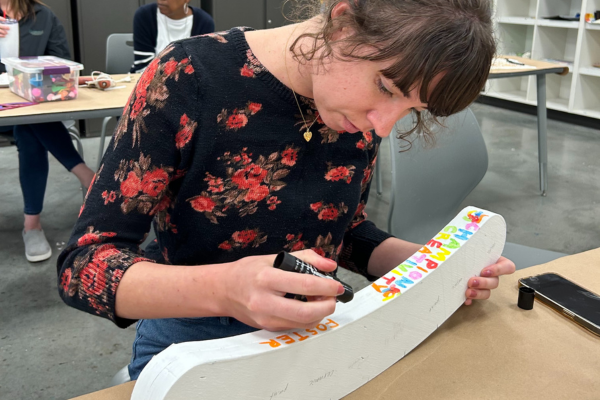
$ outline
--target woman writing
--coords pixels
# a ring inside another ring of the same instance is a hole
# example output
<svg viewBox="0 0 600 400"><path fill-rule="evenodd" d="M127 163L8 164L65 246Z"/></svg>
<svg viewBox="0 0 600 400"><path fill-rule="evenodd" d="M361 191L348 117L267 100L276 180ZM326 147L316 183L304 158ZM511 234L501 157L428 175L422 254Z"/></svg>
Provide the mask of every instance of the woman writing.
<svg viewBox="0 0 600 400"><path fill-rule="evenodd" d="M33 262L43 261L51 257L52 251L41 226L41 215L49 168L48 151L68 170L78 178L82 186L87 188L92 181L94 173L84 162L73 146L69 133L62 122L53 122L0 128L4 131L12 130L17 145L19 160L19 177L24 200L24 223L23 238L25 246L25 254L28 261ZM38 56L49 55L70 59L69 49L64 29L50 9L36 0L0 0L0 25L0 41L5 37L10 27L1 23L7 18L19 20L19 56ZM0 72L5 72L5 66L0 63Z"/></svg>
<svg viewBox="0 0 600 400"><path fill-rule="evenodd" d="M404 1L382 0L332 0L313 18L298 24L262 31L238 29L172 43L148 66L131 97L68 245L59 259L60 293L67 304L110 319L123 328L139 320L129 373L135 380L151 357L173 343L221 338L262 329L279 330L314 326L335 310L335 297L343 288L335 281L272 269L275 254L284 249L325 272L333 272L337 264L373 279L382 276L422 247L393 237L366 220L364 210L381 137L389 136L396 121L413 112L419 129L427 135L430 116L444 117L462 110L476 98L486 80L494 51L490 3L486 0L438 0ZM514 264L503 258L469 281L468 300L488 298L500 275L514 272ZM153 220L157 239L143 251L139 248ZM285 298L286 292L307 295L308 303Z"/></svg>

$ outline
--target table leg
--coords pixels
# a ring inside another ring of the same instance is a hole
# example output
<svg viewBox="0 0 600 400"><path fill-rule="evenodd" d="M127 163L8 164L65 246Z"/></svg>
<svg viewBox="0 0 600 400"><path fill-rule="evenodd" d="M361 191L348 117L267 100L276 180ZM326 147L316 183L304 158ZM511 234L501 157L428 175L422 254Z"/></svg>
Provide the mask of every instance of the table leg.
<svg viewBox="0 0 600 400"><path fill-rule="evenodd" d="M542 196L546 196L547 186L547 118L546 95L546 74L537 74L537 107L538 129L538 142L539 164L540 189Z"/></svg>

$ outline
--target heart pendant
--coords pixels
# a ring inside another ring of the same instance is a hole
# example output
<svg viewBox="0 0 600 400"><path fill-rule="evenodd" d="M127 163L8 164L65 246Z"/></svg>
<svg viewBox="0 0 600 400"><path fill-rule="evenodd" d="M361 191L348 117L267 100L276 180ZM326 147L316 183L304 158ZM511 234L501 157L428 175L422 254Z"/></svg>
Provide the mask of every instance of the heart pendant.
<svg viewBox="0 0 600 400"><path fill-rule="evenodd" d="M303 135L304 139L308 142L311 140L312 136L312 132L309 130L307 130Z"/></svg>

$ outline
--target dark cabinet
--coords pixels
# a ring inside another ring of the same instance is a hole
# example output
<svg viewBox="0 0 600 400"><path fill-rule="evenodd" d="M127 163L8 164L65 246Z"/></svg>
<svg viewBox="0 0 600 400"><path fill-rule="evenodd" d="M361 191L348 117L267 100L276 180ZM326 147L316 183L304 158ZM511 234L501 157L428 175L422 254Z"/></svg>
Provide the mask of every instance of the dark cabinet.
<svg viewBox="0 0 600 400"><path fill-rule="evenodd" d="M218 31L228 30L233 27L242 26L246 26L258 29L265 28L265 0L213 0L206 7L212 11L212 15L215 22L215 29Z"/></svg>
<svg viewBox="0 0 600 400"><path fill-rule="evenodd" d="M44 0L44 4L48 6L58 18L65 30L68 42L69 42L69 48L72 59L75 57L74 46L72 23L72 16L71 9L70 0Z"/></svg>
<svg viewBox="0 0 600 400"><path fill-rule="evenodd" d="M197 7L200 8L201 6L201 1L199 0L190 0L189 5L193 7ZM157 1L155 0L140 0L140 5L151 4L149 3L154 3Z"/></svg>
<svg viewBox="0 0 600 400"><path fill-rule="evenodd" d="M292 9L290 3L283 0L266 0L266 28L272 28L282 26L292 23L294 22L289 20L292 18Z"/></svg>
<svg viewBox="0 0 600 400"><path fill-rule="evenodd" d="M89 74L95 70L102 71L105 69L106 47L106 41L108 36L113 33L131 33L133 30L133 17L140 4L139 0L77 0L77 7L79 26L79 37L81 61L84 65L84 74Z"/></svg>

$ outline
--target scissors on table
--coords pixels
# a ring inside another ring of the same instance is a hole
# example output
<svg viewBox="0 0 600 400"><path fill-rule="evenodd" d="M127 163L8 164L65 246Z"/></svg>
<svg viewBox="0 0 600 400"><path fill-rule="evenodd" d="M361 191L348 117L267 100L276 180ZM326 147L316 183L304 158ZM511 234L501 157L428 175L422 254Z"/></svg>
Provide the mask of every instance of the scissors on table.
<svg viewBox="0 0 600 400"><path fill-rule="evenodd" d="M0 111L9 110L22 107L38 104L34 102L14 102L12 103L0 103Z"/></svg>

